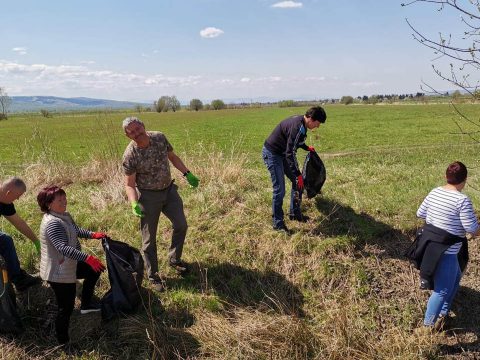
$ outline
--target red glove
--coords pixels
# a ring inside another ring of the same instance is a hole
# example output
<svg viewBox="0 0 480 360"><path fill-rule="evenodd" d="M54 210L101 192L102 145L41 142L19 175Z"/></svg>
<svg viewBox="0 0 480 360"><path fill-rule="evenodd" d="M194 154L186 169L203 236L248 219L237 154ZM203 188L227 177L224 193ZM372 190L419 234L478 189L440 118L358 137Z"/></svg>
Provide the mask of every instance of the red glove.
<svg viewBox="0 0 480 360"><path fill-rule="evenodd" d="M105 267L98 258L94 257L95 256L88 255L85 261L95 272L101 272L105 270Z"/></svg>
<svg viewBox="0 0 480 360"><path fill-rule="evenodd" d="M313 152L315 152L315 148L312 146L308 146L308 151Z"/></svg>
<svg viewBox="0 0 480 360"><path fill-rule="evenodd" d="M297 190L302 191L304 186L303 177L301 174L297 176Z"/></svg>
<svg viewBox="0 0 480 360"><path fill-rule="evenodd" d="M98 232L93 232L91 236L92 239L100 239L108 237L106 233Z"/></svg>

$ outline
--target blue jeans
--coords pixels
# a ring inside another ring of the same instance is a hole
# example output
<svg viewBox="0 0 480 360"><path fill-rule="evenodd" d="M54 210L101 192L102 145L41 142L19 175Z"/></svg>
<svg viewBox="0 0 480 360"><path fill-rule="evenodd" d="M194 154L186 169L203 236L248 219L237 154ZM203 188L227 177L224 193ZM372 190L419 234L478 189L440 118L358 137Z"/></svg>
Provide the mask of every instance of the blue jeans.
<svg viewBox="0 0 480 360"><path fill-rule="evenodd" d="M12 238L7 234L0 232L0 255L6 260L8 274L10 279L19 274L21 270L20 264Z"/></svg>
<svg viewBox="0 0 480 360"><path fill-rule="evenodd" d="M433 326L440 314L446 315L450 309L453 300L458 290L460 281L462 275L456 254L449 255L443 254L437 266L434 276L434 289L428 301L424 321L424 325L429 326Z"/></svg>
<svg viewBox="0 0 480 360"><path fill-rule="evenodd" d="M273 215L273 227L278 228L284 226L283 200L285 195L285 174L292 183L292 187L290 199L290 214L297 217L301 216L301 211L300 206L301 202L302 192L298 192L298 200L295 202L296 182L296 177L291 172L286 161L285 156L272 153L264 146L262 150L262 158L270 173L273 189L272 209Z"/></svg>

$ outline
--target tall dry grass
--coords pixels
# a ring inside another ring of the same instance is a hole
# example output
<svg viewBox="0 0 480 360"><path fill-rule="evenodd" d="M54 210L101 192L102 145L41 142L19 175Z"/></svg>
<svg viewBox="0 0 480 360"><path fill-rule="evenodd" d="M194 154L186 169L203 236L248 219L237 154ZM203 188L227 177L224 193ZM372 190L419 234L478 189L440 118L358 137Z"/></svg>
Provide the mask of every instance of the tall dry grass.
<svg viewBox="0 0 480 360"><path fill-rule="evenodd" d="M200 179L200 188L192 190L173 168L184 201L190 228L185 250L185 259L193 264L193 274L183 280L167 272L168 291L162 295L148 291L144 296L144 305L138 314L107 324L101 324L98 318L74 317L76 352L70 353L56 347L54 339L26 339L0 343L0 353L9 358L47 358L52 357L102 359L108 358L205 359L407 359L437 358L440 339L436 336L420 336L412 331L419 325L423 296L413 287L410 266L397 258L385 256L379 244L364 244L355 232L359 230L349 224L351 237L338 235L329 228L338 212L334 209L324 216L318 213L315 200L304 202L305 212L318 214L315 222L290 225L296 232L291 238L273 231L270 224L270 207L271 187L266 170L260 169L240 150L241 144L233 143L229 152L200 146L180 155L185 159L196 158L189 167ZM32 189L38 189L47 184L57 184L66 187L68 196L74 198L79 225L103 226L112 233L138 247L138 222L130 215L124 192L120 161L111 154L97 154L86 164L77 166L59 161L46 142L45 151L27 167L22 175ZM25 319L30 335L38 331L39 322L32 319L44 317L41 304L48 300L40 294ZM163 218L159 230L158 253L163 260L172 230ZM108 281L104 273L96 293L102 295L108 288ZM27 196L26 203L34 202L33 196Z"/></svg>

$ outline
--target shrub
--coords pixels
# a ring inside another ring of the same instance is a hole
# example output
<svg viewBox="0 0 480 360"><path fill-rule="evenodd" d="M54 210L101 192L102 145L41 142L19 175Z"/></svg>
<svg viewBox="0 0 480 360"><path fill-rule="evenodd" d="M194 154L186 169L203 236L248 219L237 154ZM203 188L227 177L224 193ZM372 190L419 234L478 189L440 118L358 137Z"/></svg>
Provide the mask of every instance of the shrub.
<svg viewBox="0 0 480 360"><path fill-rule="evenodd" d="M218 110L226 108L225 107L225 103L221 100L220 99L216 99L211 102L211 106L214 110Z"/></svg>
<svg viewBox="0 0 480 360"><path fill-rule="evenodd" d="M203 104L201 100L197 99L192 99L190 102L190 109L196 111L201 110L203 108Z"/></svg>
<svg viewBox="0 0 480 360"><path fill-rule="evenodd" d="M156 111L160 113L160 112L164 111L168 111L168 106L169 97L167 96L161 96L158 101L155 102L154 105Z"/></svg>
<svg viewBox="0 0 480 360"><path fill-rule="evenodd" d="M341 100L340 101L342 104L347 105L351 104L355 101L354 100L352 96L342 96Z"/></svg>
<svg viewBox="0 0 480 360"><path fill-rule="evenodd" d="M179 101L176 97L177 96L172 95L169 99L168 104L167 104L169 109L170 109L174 112L175 112L181 108L181 105Z"/></svg>
<svg viewBox="0 0 480 360"><path fill-rule="evenodd" d="M373 95L369 97L368 102L370 104L374 105L378 103L379 101L379 97L377 95Z"/></svg>
<svg viewBox="0 0 480 360"><path fill-rule="evenodd" d="M285 107L292 107L297 106L297 103L293 100L283 100L279 102L278 101L278 106L282 108Z"/></svg>
<svg viewBox="0 0 480 360"><path fill-rule="evenodd" d="M46 118L50 118L51 116L51 115L49 111L45 109L41 109L40 112L42 116Z"/></svg>

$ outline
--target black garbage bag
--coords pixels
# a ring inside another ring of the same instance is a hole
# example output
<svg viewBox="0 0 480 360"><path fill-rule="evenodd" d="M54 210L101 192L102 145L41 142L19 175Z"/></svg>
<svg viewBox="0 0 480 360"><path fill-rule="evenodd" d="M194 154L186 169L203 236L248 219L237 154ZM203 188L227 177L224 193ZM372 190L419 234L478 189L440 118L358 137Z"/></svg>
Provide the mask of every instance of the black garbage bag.
<svg viewBox="0 0 480 360"><path fill-rule="evenodd" d="M138 250L125 243L107 238L103 238L102 243L106 256L106 261L109 280L111 288L103 297L101 301L101 305L102 319L109 320L120 315L135 312L141 302L141 296L140 292L143 276L143 271L144 265L142 256Z"/></svg>
<svg viewBox="0 0 480 360"><path fill-rule="evenodd" d="M5 259L0 255L0 269L1 273L0 288L0 332L4 333L19 334L23 332L24 328L20 317L17 311L15 291L14 290L12 284L9 280Z"/></svg>
<svg viewBox="0 0 480 360"><path fill-rule="evenodd" d="M315 151L309 151L306 157L304 162L302 174L304 179L304 185L306 192L308 198L312 198L321 192L321 190L326 180L326 170L323 162L319 156Z"/></svg>

